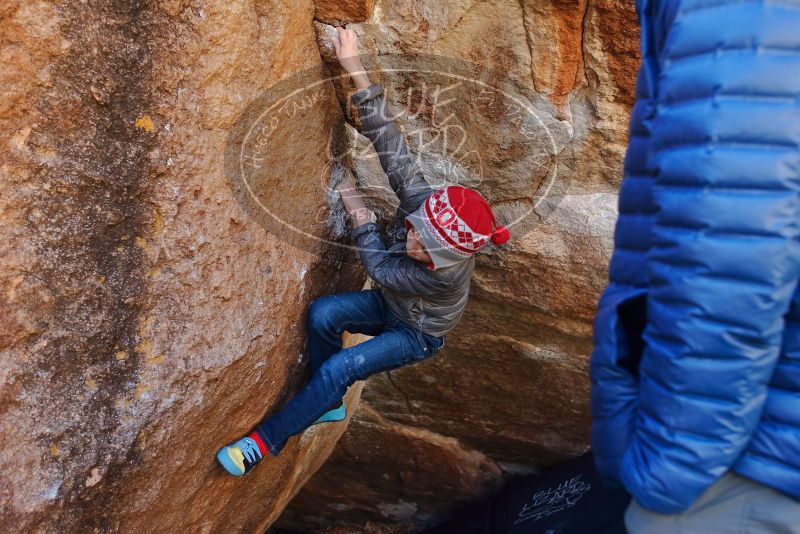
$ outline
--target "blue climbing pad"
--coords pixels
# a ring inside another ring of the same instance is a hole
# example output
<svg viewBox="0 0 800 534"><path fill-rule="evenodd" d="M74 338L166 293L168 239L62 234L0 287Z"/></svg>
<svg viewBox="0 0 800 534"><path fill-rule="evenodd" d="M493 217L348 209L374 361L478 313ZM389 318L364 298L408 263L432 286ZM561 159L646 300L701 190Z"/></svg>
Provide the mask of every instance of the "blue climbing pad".
<svg viewBox="0 0 800 534"><path fill-rule="evenodd" d="M546 470L541 474L511 481L487 500L461 507L454 512L449 520L425 531L424 534L589 534L626 534L623 519L624 512L631 498L624 490L604 486L595 470L591 452Z"/></svg>

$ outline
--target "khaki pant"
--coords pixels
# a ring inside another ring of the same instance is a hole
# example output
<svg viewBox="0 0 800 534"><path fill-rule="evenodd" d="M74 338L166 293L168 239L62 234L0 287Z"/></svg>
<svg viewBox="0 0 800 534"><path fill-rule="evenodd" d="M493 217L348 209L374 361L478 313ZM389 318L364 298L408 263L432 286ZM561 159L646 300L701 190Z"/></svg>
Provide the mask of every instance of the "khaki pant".
<svg viewBox="0 0 800 534"><path fill-rule="evenodd" d="M713 485L687 510L681 514L666 515L653 512L641 507L634 499L625 512L625 524L629 534L761 534L800 534L800 502L774 490L729 471Z"/></svg>

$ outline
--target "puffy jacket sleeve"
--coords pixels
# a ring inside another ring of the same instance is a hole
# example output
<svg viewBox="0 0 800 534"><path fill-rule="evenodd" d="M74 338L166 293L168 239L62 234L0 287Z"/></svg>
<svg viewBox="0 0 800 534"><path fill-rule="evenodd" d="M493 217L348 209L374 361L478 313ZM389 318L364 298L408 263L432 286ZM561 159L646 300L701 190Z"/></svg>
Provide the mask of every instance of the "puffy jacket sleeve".
<svg viewBox="0 0 800 534"><path fill-rule="evenodd" d="M391 235L402 229L402 223L406 216L415 211L431 193L431 189L410 153L403 135L389 115L382 88L379 84L373 84L352 94L351 99L357 107L361 124L361 131L371 142L379 158L382 167L388 178L390 186L400 200Z"/></svg>
<svg viewBox="0 0 800 534"><path fill-rule="evenodd" d="M651 127L650 156L658 173L651 193L658 208L651 232L651 244L645 263L650 281L640 374L637 427L621 461L622 482L642 506L661 513L683 512L717 479L727 471L746 446L760 418L770 379L778 358L785 315L798 282L800 200L800 9L787 3L716 1L683 1L670 26L659 55L657 109Z"/></svg>
<svg viewBox="0 0 800 534"><path fill-rule="evenodd" d="M396 256L389 254L380 233L378 225L372 221L353 228L351 235L353 240L357 244L360 258L365 270L375 282L398 293L413 295L431 295L439 293L452 287L452 281L443 278L437 273L420 262L416 261L405 255Z"/></svg>

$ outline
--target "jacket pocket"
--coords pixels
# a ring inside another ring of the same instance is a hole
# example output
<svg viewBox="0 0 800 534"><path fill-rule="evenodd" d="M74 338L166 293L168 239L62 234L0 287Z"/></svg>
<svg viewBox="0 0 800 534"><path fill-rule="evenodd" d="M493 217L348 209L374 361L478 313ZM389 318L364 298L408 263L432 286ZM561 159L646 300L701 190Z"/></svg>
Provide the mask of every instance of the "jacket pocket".
<svg viewBox="0 0 800 534"><path fill-rule="evenodd" d="M433 335L427 334L423 332L420 332L421 343L423 344L424 349L425 353L431 355L439 351L444 345L445 340L445 336L438 337Z"/></svg>
<svg viewBox="0 0 800 534"><path fill-rule="evenodd" d="M633 375L638 377L638 370L644 348L643 332L647 323L646 310L646 294L640 294L636 296L626 299L617 305L617 319L616 332L618 343L618 361L620 365L628 369Z"/></svg>
<svg viewBox="0 0 800 534"><path fill-rule="evenodd" d="M412 363L426 359L432 356L440 350L444 343L444 337L437 337L426 333L420 329L414 328L414 334L416 338L418 348L413 353L407 356L407 363Z"/></svg>
<svg viewBox="0 0 800 534"><path fill-rule="evenodd" d="M644 348L643 332L646 325L646 289L618 291L607 290L599 304L594 326L594 350L591 357L590 372L592 385L591 396L592 427L591 434L592 446L598 472L605 480L619 483L619 467L624 453L635 431L638 403L638 370Z"/></svg>

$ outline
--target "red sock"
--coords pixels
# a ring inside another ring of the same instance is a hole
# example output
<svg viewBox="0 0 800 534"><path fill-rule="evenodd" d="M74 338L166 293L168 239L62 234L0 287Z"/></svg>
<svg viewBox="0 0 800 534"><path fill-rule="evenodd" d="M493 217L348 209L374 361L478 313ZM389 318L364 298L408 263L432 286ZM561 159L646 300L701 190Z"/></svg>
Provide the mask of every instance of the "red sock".
<svg viewBox="0 0 800 534"><path fill-rule="evenodd" d="M268 448L256 430L247 436L251 438L257 443L260 452L261 452L262 456L268 452Z"/></svg>

